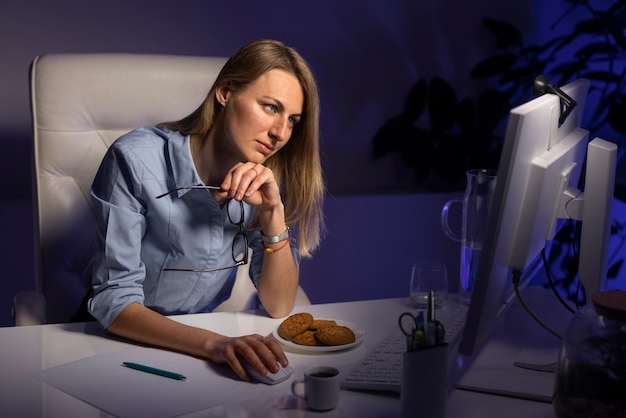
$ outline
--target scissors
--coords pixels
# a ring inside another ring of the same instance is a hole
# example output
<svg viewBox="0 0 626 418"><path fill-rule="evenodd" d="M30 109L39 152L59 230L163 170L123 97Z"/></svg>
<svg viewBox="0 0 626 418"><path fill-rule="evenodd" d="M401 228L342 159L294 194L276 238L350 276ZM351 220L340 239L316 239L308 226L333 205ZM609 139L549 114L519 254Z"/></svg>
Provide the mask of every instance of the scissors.
<svg viewBox="0 0 626 418"><path fill-rule="evenodd" d="M398 321L399 327L402 332L407 338L407 351L411 351L424 344L425 340L424 317L423 312L420 311L416 316L409 312L405 312L400 315Z"/></svg>

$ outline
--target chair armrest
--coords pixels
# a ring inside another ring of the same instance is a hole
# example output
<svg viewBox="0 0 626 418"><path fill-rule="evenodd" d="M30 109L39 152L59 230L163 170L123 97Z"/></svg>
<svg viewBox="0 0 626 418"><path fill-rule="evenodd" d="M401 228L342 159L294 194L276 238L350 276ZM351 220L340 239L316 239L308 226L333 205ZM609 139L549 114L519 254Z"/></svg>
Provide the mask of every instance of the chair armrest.
<svg viewBox="0 0 626 418"><path fill-rule="evenodd" d="M14 297L13 314L16 326L35 325L40 325L46 323L45 306L45 299L43 293L32 291L27 291L23 292L18 292Z"/></svg>

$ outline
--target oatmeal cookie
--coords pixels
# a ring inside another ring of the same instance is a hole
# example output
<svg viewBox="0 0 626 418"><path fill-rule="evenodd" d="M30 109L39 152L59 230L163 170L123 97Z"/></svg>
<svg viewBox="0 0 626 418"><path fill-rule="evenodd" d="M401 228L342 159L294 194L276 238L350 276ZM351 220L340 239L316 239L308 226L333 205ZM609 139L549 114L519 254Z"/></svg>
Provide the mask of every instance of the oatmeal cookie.
<svg viewBox="0 0 626 418"><path fill-rule="evenodd" d="M279 336L287 340L292 340L296 335L300 334L309 329L310 326L313 322L313 316L309 313L303 312L294 314L285 319L280 325L277 331Z"/></svg>
<svg viewBox="0 0 626 418"><path fill-rule="evenodd" d="M317 330L324 327L332 326L336 326L337 324L334 320L322 319L314 319L313 323L310 325L309 329L312 330Z"/></svg>
<svg viewBox="0 0 626 418"><path fill-rule="evenodd" d="M356 338L355 334L350 328L343 326L334 326L324 327L316 331L315 336L321 343L328 345L340 345L349 344L355 342Z"/></svg>
<svg viewBox="0 0 626 418"><path fill-rule="evenodd" d="M315 331L311 330L307 330L293 337L292 342L299 345L310 346L316 346L320 344L315 337Z"/></svg>

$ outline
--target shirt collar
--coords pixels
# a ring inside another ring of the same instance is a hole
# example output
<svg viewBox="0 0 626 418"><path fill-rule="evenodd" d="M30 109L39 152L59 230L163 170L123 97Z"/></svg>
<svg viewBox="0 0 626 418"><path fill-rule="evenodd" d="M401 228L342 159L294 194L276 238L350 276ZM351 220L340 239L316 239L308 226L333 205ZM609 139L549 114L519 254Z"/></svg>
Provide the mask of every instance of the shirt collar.
<svg viewBox="0 0 626 418"><path fill-rule="evenodd" d="M175 185L175 189L194 185L204 185L198 174L191 154L190 139L189 135L184 136L178 131L169 130L168 148L169 158L172 169L172 173ZM176 193L180 198L191 189L181 189Z"/></svg>

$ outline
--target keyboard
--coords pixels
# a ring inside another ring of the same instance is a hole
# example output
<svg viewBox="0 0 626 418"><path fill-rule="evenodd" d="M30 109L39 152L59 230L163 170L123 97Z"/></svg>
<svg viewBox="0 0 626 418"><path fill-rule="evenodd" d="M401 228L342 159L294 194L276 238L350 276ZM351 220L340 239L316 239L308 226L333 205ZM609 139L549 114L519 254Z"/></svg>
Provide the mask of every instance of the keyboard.
<svg viewBox="0 0 626 418"><path fill-rule="evenodd" d="M394 392L401 393L401 386L403 354L406 350L406 338L398 329L387 336L369 353L364 357L342 381L341 385L343 389ZM443 323L446 331L445 340L449 345L451 354L457 351L452 349L461 340L468 308L465 304L458 302L449 303L442 309L437 311L437 319Z"/></svg>

